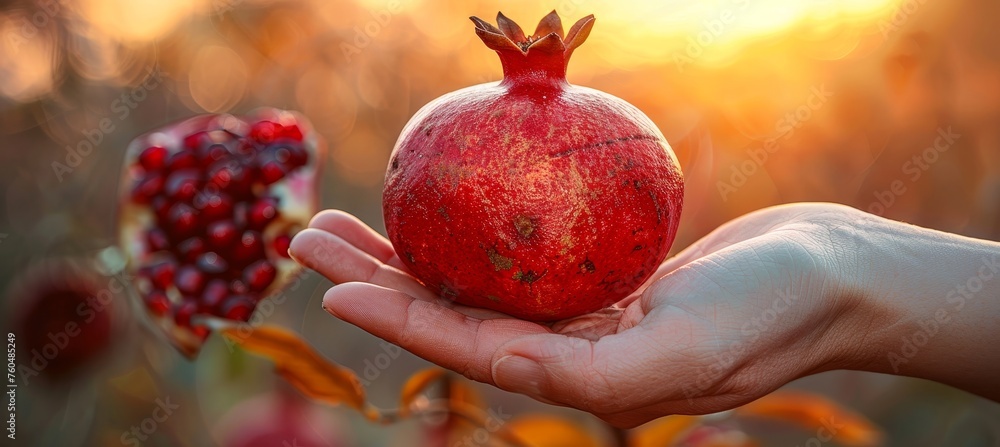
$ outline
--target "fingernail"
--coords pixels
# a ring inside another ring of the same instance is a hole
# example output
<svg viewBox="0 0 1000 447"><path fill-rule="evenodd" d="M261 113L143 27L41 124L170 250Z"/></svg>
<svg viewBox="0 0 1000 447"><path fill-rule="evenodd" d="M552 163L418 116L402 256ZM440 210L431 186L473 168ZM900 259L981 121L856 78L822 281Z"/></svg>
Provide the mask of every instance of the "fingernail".
<svg viewBox="0 0 1000 447"><path fill-rule="evenodd" d="M493 377L495 382L500 388L511 391L534 396L540 394L540 386L545 377L541 366L536 362L523 357L508 355L497 360L493 367Z"/></svg>

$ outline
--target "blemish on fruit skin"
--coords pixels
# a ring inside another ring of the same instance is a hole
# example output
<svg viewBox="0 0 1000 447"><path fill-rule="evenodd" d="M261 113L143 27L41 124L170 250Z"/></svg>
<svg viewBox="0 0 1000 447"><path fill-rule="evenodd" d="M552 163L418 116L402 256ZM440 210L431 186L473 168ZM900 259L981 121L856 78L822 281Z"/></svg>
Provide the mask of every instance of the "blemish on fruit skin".
<svg viewBox="0 0 1000 447"><path fill-rule="evenodd" d="M535 225L530 218L522 214L520 214L514 217L513 223L517 231L521 236L525 238L529 238L533 234L535 230Z"/></svg>
<svg viewBox="0 0 1000 447"><path fill-rule="evenodd" d="M494 295L487 295L487 299L491 300L489 301L497 302L497 303L501 302L500 298Z"/></svg>
<svg viewBox="0 0 1000 447"><path fill-rule="evenodd" d="M404 256L412 263L416 263L414 255L410 252L409 253L408 251L404 253Z"/></svg>
<svg viewBox="0 0 1000 447"><path fill-rule="evenodd" d="M496 271L507 270L511 269L513 266L513 259L499 254L494 248L491 247L486 249L486 253L491 262L495 266Z"/></svg>
<svg viewBox="0 0 1000 447"><path fill-rule="evenodd" d="M513 274L512 279L525 283L529 284L533 283L539 279L546 273L544 272L541 274L537 274L533 271L529 270L525 272L519 270Z"/></svg>
<svg viewBox="0 0 1000 447"><path fill-rule="evenodd" d="M590 259L586 259L581 263L579 265L581 273L593 273L596 269L594 263Z"/></svg>
<svg viewBox="0 0 1000 447"><path fill-rule="evenodd" d="M437 209L438 214L442 216L445 220L445 221L449 221L452 219L451 218L444 206L442 206Z"/></svg>

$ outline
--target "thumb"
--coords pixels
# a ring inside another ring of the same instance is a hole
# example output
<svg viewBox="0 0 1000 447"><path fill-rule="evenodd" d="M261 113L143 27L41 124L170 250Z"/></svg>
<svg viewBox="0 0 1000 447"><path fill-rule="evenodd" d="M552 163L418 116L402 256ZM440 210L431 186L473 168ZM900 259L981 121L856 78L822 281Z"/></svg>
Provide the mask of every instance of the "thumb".
<svg viewBox="0 0 1000 447"><path fill-rule="evenodd" d="M555 334L540 334L521 337L497 349L492 366L493 381L499 388L523 394L544 402L570 406L595 413L604 413L621 403L616 398L615 386L620 380L615 368L608 368L609 360L603 348L611 336L595 341Z"/></svg>

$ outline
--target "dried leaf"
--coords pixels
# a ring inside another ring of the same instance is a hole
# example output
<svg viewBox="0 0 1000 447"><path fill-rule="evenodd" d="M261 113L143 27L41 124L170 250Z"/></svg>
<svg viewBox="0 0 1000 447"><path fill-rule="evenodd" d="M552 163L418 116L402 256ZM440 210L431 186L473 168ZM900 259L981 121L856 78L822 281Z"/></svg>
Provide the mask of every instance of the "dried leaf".
<svg viewBox="0 0 1000 447"><path fill-rule="evenodd" d="M522 445L532 447L601 447L602 443L584 428L573 422L550 415L540 414L517 417L503 427L522 441Z"/></svg>
<svg viewBox="0 0 1000 447"><path fill-rule="evenodd" d="M765 418L795 423L810 430L815 430L819 427L825 427L836 441L846 446L867 447L882 445L883 436L880 429L862 415L845 408L827 398L810 393L786 391L773 393L736 410L738 416Z"/></svg>
<svg viewBox="0 0 1000 447"><path fill-rule="evenodd" d="M439 368L430 368L418 372L411 376L404 385L400 397L400 406L399 411L400 417L406 417L410 414L410 409L416 398L420 396L429 385L441 379L447 372Z"/></svg>
<svg viewBox="0 0 1000 447"><path fill-rule="evenodd" d="M638 428L633 431L629 441L629 447L661 447L673 445L682 439L682 437L698 426L700 418L695 416L676 415L658 419L648 423Z"/></svg>
<svg viewBox="0 0 1000 447"><path fill-rule="evenodd" d="M360 411L365 411L365 394L362 386L353 372L329 361L317 353L295 333L276 326L265 325L248 332L239 330L236 326L225 327L221 329L222 334L252 353L269 358L275 363L277 373L308 397L333 404L344 404Z"/></svg>

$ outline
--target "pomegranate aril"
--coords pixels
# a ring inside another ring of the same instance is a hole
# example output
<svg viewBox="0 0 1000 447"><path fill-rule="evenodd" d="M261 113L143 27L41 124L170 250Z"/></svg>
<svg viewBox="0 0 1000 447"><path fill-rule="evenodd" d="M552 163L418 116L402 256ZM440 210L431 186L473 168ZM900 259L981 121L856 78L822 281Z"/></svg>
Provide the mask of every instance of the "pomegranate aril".
<svg viewBox="0 0 1000 447"><path fill-rule="evenodd" d="M210 224L207 228L207 240L210 246L217 250L223 250L227 249L235 243L238 236L238 230L235 224L230 221L223 220Z"/></svg>
<svg viewBox="0 0 1000 447"><path fill-rule="evenodd" d="M188 135L184 137L183 144L186 149L191 150L196 150L211 143L211 139L207 131L201 131Z"/></svg>
<svg viewBox="0 0 1000 447"><path fill-rule="evenodd" d="M144 296L144 302L151 313L157 316L163 316L167 314L170 309L170 303L166 294L161 290L154 290Z"/></svg>
<svg viewBox="0 0 1000 447"><path fill-rule="evenodd" d="M158 196L152 199L151 206L153 211L159 222L164 223L168 221L170 210L174 203L165 197L162 196Z"/></svg>
<svg viewBox="0 0 1000 447"><path fill-rule="evenodd" d="M178 203L173 206L169 213L168 221L170 225L168 229L172 234L176 240L185 238L192 235L198 230L199 226L198 215L197 211L190 206L184 203Z"/></svg>
<svg viewBox="0 0 1000 447"><path fill-rule="evenodd" d="M166 250L170 248L170 242L166 234L163 230L154 227L147 231L147 244L150 252L156 252Z"/></svg>
<svg viewBox="0 0 1000 447"><path fill-rule="evenodd" d="M226 298L230 295L229 286L225 280L219 279L213 279L207 283L201 296L201 307L204 311L214 313Z"/></svg>
<svg viewBox="0 0 1000 447"><path fill-rule="evenodd" d="M294 145L283 147L276 150L276 158L287 166L293 169L307 164L309 157L307 151L300 146Z"/></svg>
<svg viewBox="0 0 1000 447"><path fill-rule="evenodd" d="M179 201L188 202L197 194L200 186L200 173L194 169L181 169L173 172L167 178L164 192L175 202Z"/></svg>
<svg viewBox="0 0 1000 447"><path fill-rule="evenodd" d="M174 278L174 282L178 290L185 295L196 295L201 293L205 284L205 276L196 266L187 265L180 268L176 273Z"/></svg>
<svg viewBox="0 0 1000 447"><path fill-rule="evenodd" d="M160 170L165 166L168 153L166 148L158 146L151 146L141 152L138 157L139 164L148 172Z"/></svg>
<svg viewBox="0 0 1000 447"><path fill-rule="evenodd" d="M198 311L198 305L194 300L186 299L174 307L174 320L176 325L184 327L190 328L192 318Z"/></svg>
<svg viewBox="0 0 1000 447"><path fill-rule="evenodd" d="M252 291L258 292L267 288L273 281L276 275L276 270L273 264L266 260L261 260L252 264L245 269L243 273L243 280Z"/></svg>
<svg viewBox="0 0 1000 447"><path fill-rule="evenodd" d="M200 238L196 237L192 237L181 242L177 247L178 253L183 261L188 263L195 262L206 250L204 241Z"/></svg>
<svg viewBox="0 0 1000 447"><path fill-rule="evenodd" d="M195 207L200 209L202 219L206 222L210 222L231 217L233 208L233 203L231 198L223 193L214 193L212 194L204 194L195 198Z"/></svg>
<svg viewBox="0 0 1000 447"><path fill-rule="evenodd" d="M200 271L211 276L218 276L228 271L229 267L227 262L219 255L213 252L208 252L199 257L195 265Z"/></svg>
<svg viewBox="0 0 1000 447"><path fill-rule="evenodd" d="M246 283L241 280L237 279L230 282L229 289L234 294L244 294L249 293L250 290Z"/></svg>
<svg viewBox="0 0 1000 447"><path fill-rule="evenodd" d="M297 142L301 142L303 139L303 135L299 126L295 124L290 124L292 125L283 126L281 133L281 137Z"/></svg>
<svg viewBox="0 0 1000 447"><path fill-rule="evenodd" d="M175 276L176 265L171 261L164 261L149 267L149 278L153 285L158 289L165 289L173 283Z"/></svg>
<svg viewBox="0 0 1000 447"><path fill-rule="evenodd" d="M284 167L276 160L272 160L267 162L258 169L260 169L262 184L269 185L278 181L285 177L286 171Z"/></svg>
<svg viewBox="0 0 1000 447"><path fill-rule="evenodd" d="M252 314L256 303L247 297L240 295L235 295L230 297L220 309L220 313L222 317L232 320L243 321L247 321Z"/></svg>
<svg viewBox="0 0 1000 447"><path fill-rule="evenodd" d="M226 146L218 143L215 143L198 149L198 155L203 166L207 166L219 161L227 159L231 154Z"/></svg>
<svg viewBox="0 0 1000 447"><path fill-rule="evenodd" d="M167 165L167 170L172 171L189 168L193 168L198 166L198 161L196 156L194 153L187 151L180 151L175 153L168 158Z"/></svg>
<svg viewBox="0 0 1000 447"><path fill-rule="evenodd" d="M292 237L288 235L280 235L275 237L274 242L273 240L272 245L276 253L281 257L290 258L288 251Z"/></svg>
<svg viewBox="0 0 1000 447"><path fill-rule="evenodd" d="M209 170L209 184L230 194L235 197L247 197L252 193L253 173L249 167L234 160L229 160L213 166Z"/></svg>
<svg viewBox="0 0 1000 447"><path fill-rule="evenodd" d="M241 235L240 240L234 245L230 259L236 264L240 266L244 266L256 260L265 258L264 247L261 234L252 230L248 230Z"/></svg>
<svg viewBox="0 0 1000 447"><path fill-rule="evenodd" d="M246 219L246 224L248 228L256 230L262 230L268 224L278 217L278 200L271 198L263 198L252 204L247 210Z"/></svg>
<svg viewBox="0 0 1000 447"><path fill-rule="evenodd" d="M156 195L162 191L164 186L164 177L158 173L153 173L145 176L139 180L133 190L132 198L135 203L150 203Z"/></svg>
<svg viewBox="0 0 1000 447"><path fill-rule="evenodd" d="M271 143L279 136L282 131L281 125L268 121L261 121L252 125L249 137L260 143L265 144Z"/></svg>

